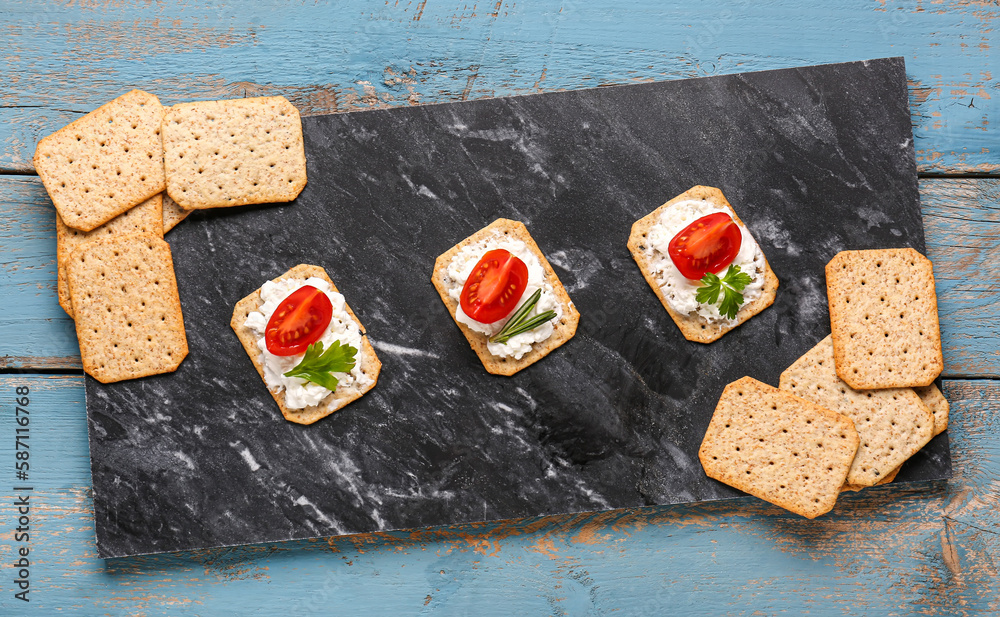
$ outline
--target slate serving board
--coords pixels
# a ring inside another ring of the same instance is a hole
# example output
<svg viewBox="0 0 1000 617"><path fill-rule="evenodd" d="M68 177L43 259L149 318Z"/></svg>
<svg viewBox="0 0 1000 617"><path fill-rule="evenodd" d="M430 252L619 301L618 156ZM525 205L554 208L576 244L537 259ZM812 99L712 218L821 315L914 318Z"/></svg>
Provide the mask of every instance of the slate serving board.
<svg viewBox="0 0 1000 617"><path fill-rule="evenodd" d="M696 452L724 385L747 374L776 386L780 372L829 332L823 266L839 250L924 245L903 59L896 58L777 71L304 118L309 183L292 204L197 212L170 234L191 352L177 373L108 385L86 378L97 541L102 557L735 497L742 494L703 475ZM228 324L234 304L265 282L300 262L324 266L364 324L384 365L378 385L365 398L307 428L284 421ZM710 346L685 341L646 284L625 246L632 222L696 183L721 187L762 246L781 282L775 305ZM545 359L511 378L487 375L429 283L435 256L499 216L522 220L556 269L582 315L577 337ZM905 466L897 483L950 477L948 434L942 434Z"/></svg>

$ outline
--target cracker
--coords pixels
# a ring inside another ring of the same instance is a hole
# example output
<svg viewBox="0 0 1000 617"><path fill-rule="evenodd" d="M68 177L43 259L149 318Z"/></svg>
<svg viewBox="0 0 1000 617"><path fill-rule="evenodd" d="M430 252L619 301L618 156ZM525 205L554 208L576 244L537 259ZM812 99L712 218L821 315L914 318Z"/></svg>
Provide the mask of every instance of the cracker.
<svg viewBox="0 0 1000 617"><path fill-rule="evenodd" d="M90 231L165 189L163 154L160 133L163 109L156 96L139 90L134 90L119 97L43 139L37 145L34 157L34 166L64 223L68 226L83 231Z"/></svg>
<svg viewBox="0 0 1000 617"><path fill-rule="evenodd" d="M918 387L913 389L930 410L934 418L934 434L935 436L946 430L948 426L948 417L950 405L936 385L932 384L925 387Z"/></svg>
<svg viewBox="0 0 1000 617"><path fill-rule="evenodd" d="M704 186L696 186L670 200L633 224L628 243L628 247L648 284L687 340L703 343L708 343L714 341L771 305L775 299L779 281L765 258L765 281L758 298L741 306L733 323L719 322L710 322L700 315L679 313L670 306L665 294L656 279L651 260L647 252L646 239L651 228L657 224L662 213L676 203L687 200L707 200L728 210L736 223L743 224L719 188Z"/></svg>
<svg viewBox="0 0 1000 617"><path fill-rule="evenodd" d="M164 192L163 194L163 202L162 225L164 234L172 229L189 215L191 211L182 208Z"/></svg>
<svg viewBox="0 0 1000 617"><path fill-rule="evenodd" d="M912 248L840 252L826 266L827 290L837 374L854 389L871 389L928 386L943 370L943 361L934 278L931 262Z"/></svg>
<svg viewBox="0 0 1000 617"><path fill-rule="evenodd" d="M184 209L197 209L292 201L306 185L306 167L301 122L297 109L282 96L178 104L168 109L163 122L163 137L167 190L173 200Z"/></svg>
<svg viewBox="0 0 1000 617"><path fill-rule="evenodd" d="M779 387L833 411L843 414L853 421L860 438L860 445L847 478L847 484L872 487L928 443L933 436L934 422L931 412L911 388L901 388L861 391L854 390L839 378L836 371L832 338L828 336L796 361L781 374Z"/></svg>
<svg viewBox="0 0 1000 617"><path fill-rule="evenodd" d="M551 284L555 295L562 307L563 314L554 327L553 333L545 340L534 344L529 352L520 358L494 356L489 350L487 336L455 320L460 329L488 372L492 374L510 376L538 361L563 344L574 336L579 322L579 313L559 279L522 222L501 218L471 235L437 258L431 279L450 315L454 319L459 303L449 296L447 285L449 281L447 271L453 257L464 247L498 235L508 236L524 242L528 249L537 257L543 268L545 280Z"/></svg>
<svg viewBox="0 0 1000 617"><path fill-rule="evenodd" d="M887 484L893 481L902 467L898 467L890 472L876 483L876 486ZM856 492L869 487L857 485L846 484L841 487L841 492Z"/></svg>
<svg viewBox="0 0 1000 617"><path fill-rule="evenodd" d="M67 265L68 284L73 298L77 334L84 370L103 384L174 371L186 356L188 349L181 308L169 245L155 233L106 237L91 243L77 251Z"/></svg>
<svg viewBox="0 0 1000 617"><path fill-rule="evenodd" d="M97 228L88 232L84 232L67 226L56 212L57 265L58 275L57 286L59 302L69 316L74 316L66 274L66 266L74 252L94 241L105 237L142 233L148 233L163 236L162 216L162 192L137 205Z"/></svg>
<svg viewBox="0 0 1000 617"><path fill-rule="evenodd" d="M832 510L858 447L858 436L850 419L806 400L748 377L744 377L726 387L718 403L699 451L699 458L707 475L738 489L808 518L813 518Z"/></svg>
<svg viewBox="0 0 1000 617"><path fill-rule="evenodd" d="M331 414L364 395L376 385L380 373L381 363L367 337L365 329L355 314L345 302L346 311L359 327L362 335L362 346L357 357L362 366L362 372L371 377L373 382L362 390L354 392L346 392L338 388L316 405L299 409L291 409L286 406L284 399L284 392L278 388L268 389L286 420L305 425L311 424ZM261 359L262 353L257 344L258 338L254 331L244 325L248 315L252 312L259 311L262 303L259 288L236 304L230 324L263 381L264 371ZM318 277L328 282L333 292L339 293L333 282L322 267L313 265L301 264L292 268L272 281L277 281L288 278L305 280L311 277Z"/></svg>

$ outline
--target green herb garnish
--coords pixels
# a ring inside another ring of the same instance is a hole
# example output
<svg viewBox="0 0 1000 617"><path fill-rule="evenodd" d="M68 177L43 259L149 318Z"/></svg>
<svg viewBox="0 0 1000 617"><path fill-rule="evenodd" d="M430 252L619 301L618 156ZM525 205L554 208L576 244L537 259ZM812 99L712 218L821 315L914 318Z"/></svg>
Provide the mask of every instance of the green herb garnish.
<svg viewBox="0 0 1000 617"><path fill-rule="evenodd" d="M697 288L696 301L703 304L714 305L719 300L720 292L723 296L719 309L721 314L731 319L735 318L740 306L744 301L742 290L751 282L751 278L748 274L740 272L740 266L730 265L726 273L722 278L712 273L708 273L700 280L705 286Z"/></svg>
<svg viewBox="0 0 1000 617"><path fill-rule="evenodd" d="M540 299L541 289L537 289L529 298L511 317L500 331L489 339L490 342L505 344L514 336L532 330L554 318L557 314L552 310L548 310L529 319L527 316Z"/></svg>
<svg viewBox="0 0 1000 617"><path fill-rule="evenodd" d="M323 342L317 342L309 346L302 360L292 369L283 375L287 377L298 377L317 384L332 391L336 389L339 380L331 374L337 372L346 373L354 368L357 349L349 345L341 345L339 341L334 341L332 345L324 352Z"/></svg>

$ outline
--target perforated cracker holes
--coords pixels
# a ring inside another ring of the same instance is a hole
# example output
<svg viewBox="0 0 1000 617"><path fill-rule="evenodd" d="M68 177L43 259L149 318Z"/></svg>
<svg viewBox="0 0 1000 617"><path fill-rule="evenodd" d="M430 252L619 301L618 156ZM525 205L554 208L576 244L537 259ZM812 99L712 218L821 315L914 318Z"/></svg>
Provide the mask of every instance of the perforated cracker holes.
<svg viewBox="0 0 1000 617"><path fill-rule="evenodd" d="M832 509L857 450L858 436L851 421L844 416L822 408L808 401L750 378L746 377L728 385L721 396L699 451L699 458L707 475L734 487L808 518L814 518Z"/></svg>
<svg viewBox="0 0 1000 617"><path fill-rule="evenodd" d="M840 252L826 267L827 288L837 374L851 387L857 389L927 386L940 374L943 364L934 280L931 262L914 250L910 248Z"/></svg>
<svg viewBox="0 0 1000 617"><path fill-rule="evenodd" d="M69 286L73 299L77 333L85 372L104 383L175 371L188 352L181 308L169 245L154 233L111 237L99 240L76 252L67 269Z"/></svg>
<svg viewBox="0 0 1000 617"><path fill-rule="evenodd" d="M172 106L164 116L163 135L167 191L172 199L184 209L197 209L292 201L306 185L306 167L301 122L298 111L282 96L188 103Z"/></svg>
<svg viewBox="0 0 1000 617"><path fill-rule="evenodd" d="M163 109L155 95L134 89L39 141L33 163L61 218L67 226L84 231L89 231L105 223L134 206L164 190L163 152L160 135Z"/></svg>

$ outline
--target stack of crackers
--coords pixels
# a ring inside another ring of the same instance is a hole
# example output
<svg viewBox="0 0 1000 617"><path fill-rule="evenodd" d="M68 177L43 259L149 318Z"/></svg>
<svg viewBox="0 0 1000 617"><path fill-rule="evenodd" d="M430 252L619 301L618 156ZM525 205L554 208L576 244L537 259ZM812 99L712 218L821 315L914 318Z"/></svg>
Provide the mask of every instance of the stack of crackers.
<svg viewBox="0 0 1000 617"><path fill-rule="evenodd" d="M778 389L747 377L731 384L723 391L698 455L708 476L811 519L832 509L840 492L889 483L907 460L947 427L948 403L933 382L943 370L943 363L932 262L911 248L841 252L825 267L832 333L782 373Z"/></svg>
<svg viewBox="0 0 1000 617"><path fill-rule="evenodd" d="M188 103L164 108L154 94L133 90L39 141L33 163L56 209L59 302L75 322L85 372L104 383L175 371L188 351L171 251L163 236L195 209L290 201L301 192L307 179L300 117L296 109L283 97Z"/></svg>

